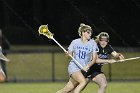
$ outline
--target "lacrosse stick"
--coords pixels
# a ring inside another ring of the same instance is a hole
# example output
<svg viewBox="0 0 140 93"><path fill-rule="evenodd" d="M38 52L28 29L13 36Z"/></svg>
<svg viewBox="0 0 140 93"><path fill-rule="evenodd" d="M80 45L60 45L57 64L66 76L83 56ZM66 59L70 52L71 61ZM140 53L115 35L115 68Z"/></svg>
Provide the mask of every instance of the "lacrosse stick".
<svg viewBox="0 0 140 93"><path fill-rule="evenodd" d="M41 25L39 28L38 32L40 33L38 34L41 34L49 38L50 39L52 39L61 49L62 47L62 50L66 53L68 53L68 51L66 51L66 50L63 46L59 45L61 44L57 42L53 36L53 34L49 31L48 26L49 25ZM69 55L82 70L83 68L83 66L71 55Z"/></svg>
<svg viewBox="0 0 140 93"><path fill-rule="evenodd" d="M116 61L117 62L122 62L132 60L139 59L140 57L134 57L132 58L124 59Z"/></svg>
<svg viewBox="0 0 140 93"><path fill-rule="evenodd" d="M114 63L127 61L139 59L140 57L134 57L132 58L124 59L115 61ZM110 64L108 63L103 63L106 64Z"/></svg>

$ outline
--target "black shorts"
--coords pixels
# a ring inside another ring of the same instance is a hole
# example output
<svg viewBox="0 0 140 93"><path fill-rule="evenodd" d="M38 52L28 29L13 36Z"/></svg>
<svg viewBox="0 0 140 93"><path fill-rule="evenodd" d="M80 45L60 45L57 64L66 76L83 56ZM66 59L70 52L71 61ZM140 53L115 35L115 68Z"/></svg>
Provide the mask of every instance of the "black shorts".
<svg viewBox="0 0 140 93"><path fill-rule="evenodd" d="M103 72L99 71L101 72L92 72L91 76L89 77L87 77L93 79L95 77L99 74L103 74Z"/></svg>
<svg viewBox="0 0 140 93"><path fill-rule="evenodd" d="M88 72L82 71L81 71L84 77L86 78L90 78L91 79L98 75L99 74L103 74L103 72L101 71L97 71L89 70Z"/></svg>

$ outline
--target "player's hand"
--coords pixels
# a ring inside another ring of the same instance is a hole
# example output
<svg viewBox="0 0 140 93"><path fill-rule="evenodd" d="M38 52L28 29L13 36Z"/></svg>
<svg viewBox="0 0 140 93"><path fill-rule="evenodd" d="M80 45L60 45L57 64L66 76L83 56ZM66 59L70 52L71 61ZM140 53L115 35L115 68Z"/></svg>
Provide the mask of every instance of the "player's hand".
<svg viewBox="0 0 140 93"><path fill-rule="evenodd" d="M10 60L6 58L7 59L2 59L6 62L10 62Z"/></svg>
<svg viewBox="0 0 140 93"><path fill-rule="evenodd" d="M71 54L67 51L65 52L66 56L70 57Z"/></svg>
<svg viewBox="0 0 140 93"><path fill-rule="evenodd" d="M89 70L89 66L87 66L89 65L85 66L82 70L86 72Z"/></svg>
<svg viewBox="0 0 140 93"><path fill-rule="evenodd" d="M0 59L6 62L7 62L11 61L1 53L0 55Z"/></svg>
<svg viewBox="0 0 140 93"><path fill-rule="evenodd" d="M124 57L121 53L117 53L119 54L119 60L125 59L124 58Z"/></svg>

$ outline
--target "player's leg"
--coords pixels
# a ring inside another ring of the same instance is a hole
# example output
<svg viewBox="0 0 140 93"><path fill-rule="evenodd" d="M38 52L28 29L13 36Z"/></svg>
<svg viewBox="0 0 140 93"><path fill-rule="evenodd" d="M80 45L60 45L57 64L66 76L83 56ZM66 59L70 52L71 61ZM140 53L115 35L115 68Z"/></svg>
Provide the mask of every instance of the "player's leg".
<svg viewBox="0 0 140 93"><path fill-rule="evenodd" d="M5 74L1 68L0 69L0 83L3 82L5 82L6 78Z"/></svg>
<svg viewBox="0 0 140 93"><path fill-rule="evenodd" d="M104 74L99 74L92 79L97 85L98 83L99 88L98 93L105 93L106 88L107 86L107 82L106 78Z"/></svg>
<svg viewBox="0 0 140 93"><path fill-rule="evenodd" d="M72 78L78 82L79 83L75 89L74 88L74 93L81 93L81 92L87 84L87 83L85 78L81 72L82 71L77 71L79 72L76 72L72 74Z"/></svg>
<svg viewBox="0 0 140 93"><path fill-rule="evenodd" d="M86 78L86 84L83 89L84 90L86 86L87 86L90 81L89 78ZM68 93L74 93L74 91L75 87L73 90Z"/></svg>
<svg viewBox="0 0 140 93"><path fill-rule="evenodd" d="M78 82L72 78L70 78L68 83L66 84L64 88L56 92L57 93L68 93L74 89L78 84Z"/></svg>

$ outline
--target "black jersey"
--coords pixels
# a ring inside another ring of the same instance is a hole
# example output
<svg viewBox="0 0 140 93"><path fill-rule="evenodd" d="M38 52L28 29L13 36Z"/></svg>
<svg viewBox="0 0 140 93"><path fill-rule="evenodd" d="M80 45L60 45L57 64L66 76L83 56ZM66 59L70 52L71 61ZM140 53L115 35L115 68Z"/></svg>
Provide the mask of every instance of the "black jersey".
<svg viewBox="0 0 140 93"><path fill-rule="evenodd" d="M111 54L114 50L111 46L111 45L108 44L105 48L103 48L99 45L101 44L97 44L99 49L99 52L97 53L99 58L102 59L109 59L109 58ZM96 71L94 72L98 71L96 72L101 72L101 70L102 64L100 63L96 63L91 67L92 71Z"/></svg>

